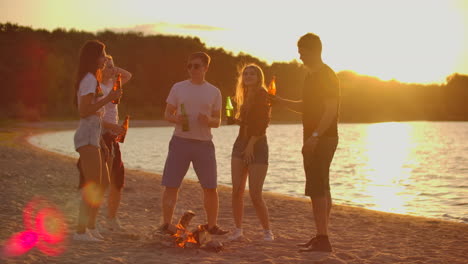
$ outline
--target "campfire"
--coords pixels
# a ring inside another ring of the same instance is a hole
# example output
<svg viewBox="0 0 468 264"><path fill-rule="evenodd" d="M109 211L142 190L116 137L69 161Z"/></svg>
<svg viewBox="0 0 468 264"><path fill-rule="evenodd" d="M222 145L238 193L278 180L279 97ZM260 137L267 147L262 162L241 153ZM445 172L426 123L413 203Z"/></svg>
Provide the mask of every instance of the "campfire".
<svg viewBox="0 0 468 264"><path fill-rule="evenodd" d="M188 210L182 216L179 221L177 225L168 225L163 228L162 237L158 238L165 243L164 244L168 246L173 246L183 248L198 248L216 251L217 252L221 251L224 245L220 242L212 239L211 235L206 229L204 225L199 225L193 230L189 232L189 226L190 222L195 215L194 211ZM158 232L161 234L162 229Z"/></svg>

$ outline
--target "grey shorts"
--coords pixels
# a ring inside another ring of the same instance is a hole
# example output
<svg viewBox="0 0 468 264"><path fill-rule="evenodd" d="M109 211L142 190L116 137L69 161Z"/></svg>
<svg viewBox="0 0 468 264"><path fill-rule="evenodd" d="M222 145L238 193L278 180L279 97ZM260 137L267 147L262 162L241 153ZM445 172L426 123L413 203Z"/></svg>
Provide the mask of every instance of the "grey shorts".
<svg viewBox="0 0 468 264"><path fill-rule="evenodd" d="M266 135L259 138L254 145L254 159L252 163L260 164L264 164L268 165L269 155L269 149ZM237 157L235 158L243 159L243 153L248 143L248 139L244 138L238 137L235 142L233 146L232 153L232 157Z"/></svg>
<svg viewBox="0 0 468 264"><path fill-rule="evenodd" d="M180 187L181 183L187 172L191 162L202 187L206 189L212 189L217 188L217 169L214 145L212 141L204 141L189 139L173 136L171 140L170 139L168 154L163 172L162 185L168 187L176 188Z"/></svg>
<svg viewBox="0 0 468 264"><path fill-rule="evenodd" d="M74 136L74 142L75 150L83 146L87 145L91 145L95 146L99 148L100 147L101 129L101 120L100 116L96 115L92 115L85 118L80 119L79 124Z"/></svg>
<svg viewBox="0 0 468 264"><path fill-rule="evenodd" d="M316 197L321 197L325 195L330 191L329 176L329 172L330 166L334 156L338 143L338 137L323 137L319 139L316 147L312 153L303 154L303 160L306 179L305 195L313 198Z"/></svg>

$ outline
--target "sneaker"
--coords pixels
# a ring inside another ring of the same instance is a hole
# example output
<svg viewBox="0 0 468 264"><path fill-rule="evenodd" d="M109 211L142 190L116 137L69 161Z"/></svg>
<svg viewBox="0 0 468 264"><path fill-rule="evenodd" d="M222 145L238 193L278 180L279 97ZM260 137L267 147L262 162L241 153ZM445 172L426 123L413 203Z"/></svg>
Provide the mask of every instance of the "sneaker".
<svg viewBox="0 0 468 264"><path fill-rule="evenodd" d="M316 238L311 244L308 248L299 250L299 252L333 252L331 244L329 241L328 236L317 236Z"/></svg>
<svg viewBox="0 0 468 264"><path fill-rule="evenodd" d="M317 237L313 237L313 238L308 241L309 242L296 244L297 246L302 247L308 248L309 247L317 240Z"/></svg>
<svg viewBox="0 0 468 264"><path fill-rule="evenodd" d="M93 229L88 229L89 234L95 238L99 240L104 240L104 237L102 236L97 228Z"/></svg>
<svg viewBox="0 0 468 264"><path fill-rule="evenodd" d="M73 240L78 241L95 242L99 242L103 241L92 236L89 232L86 232L81 234L77 233L74 233L73 238Z"/></svg>
<svg viewBox="0 0 468 264"><path fill-rule="evenodd" d="M264 241L274 241L275 238L273 232L270 230L264 230Z"/></svg>
<svg viewBox="0 0 468 264"><path fill-rule="evenodd" d="M228 230L224 230L222 229L217 225L213 226L212 228L208 228L208 224L204 225L205 230L209 231L207 232L213 235L224 235L228 233L230 232Z"/></svg>
<svg viewBox="0 0 468 264"><path fill-rule="evenodd" d="M244 236L243 237L243 232L242 228L235 228L234 232L228 237L228 241L234 241L241 240Z"/></svg>

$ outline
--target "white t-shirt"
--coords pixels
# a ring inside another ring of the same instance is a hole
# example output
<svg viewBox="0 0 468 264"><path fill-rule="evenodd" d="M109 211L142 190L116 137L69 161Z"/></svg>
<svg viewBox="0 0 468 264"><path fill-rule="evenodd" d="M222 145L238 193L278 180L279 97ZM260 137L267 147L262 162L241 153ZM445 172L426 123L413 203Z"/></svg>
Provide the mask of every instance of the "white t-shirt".
<svg viewBox="0 0 468 264"><path fill-rule="evenodd" d="M219 89L206 81L201 85L194 84L189 80L184 80L186 81L179 82L173 85L166 101L167 103L177 107L178 114L181 114L181 104L184 104L185 109L189 122L189 131L186 132L182 131L182 126L177 124L174 131L173 135L184 138L208 141L212 139L211 128L199 122L198 117L199 113L211 116L213 111L220 111L222 106L221 99L221 93Z"/></svg>
<svg viewBox="0 0 468 264"><path fill-rule="evenodd" d="M119 119L118 114L118 104L114 104L110 102L103 106L105 111L103 118L103 121L108 123L117 124ZM114 85L107 85L103 83L101 83L101 87L103 91L104 95L104 97L108 95L112 89Z"/></svg>
<svg viewBox="0 0 468 264"><path fill-rule="evenodd" d="M84 96L89 94L93 94L95 95L98 84L98 82L94 75L88 72L83 78L80 82L79 87L77 94L78 107L79 105L80 107L81 100L81 96ZM92 102L93 104L100 100L101 99L105 97L103 96L96 98L94 95ZM102 116L105 110L101 107L97 112L98 114Z"/></svg>

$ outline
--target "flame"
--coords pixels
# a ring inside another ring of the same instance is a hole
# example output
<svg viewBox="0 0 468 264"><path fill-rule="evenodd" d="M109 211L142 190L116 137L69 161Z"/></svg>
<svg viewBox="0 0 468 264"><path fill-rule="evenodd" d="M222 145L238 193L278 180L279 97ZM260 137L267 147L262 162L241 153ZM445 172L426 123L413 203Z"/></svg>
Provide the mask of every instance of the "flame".
<svg viewBox="0 0 468 264"><path fill-rule="evenodd" d="M176 225L177 231L174 235L171 235L176 238L175 242L176 246L183 248L185 247L187 243L190 243L197 244L198 242L195 237L193 233L184 228L181 224L178 224Z"/></svg>
<svg viewBox="0 0 468 264"><path fill-rule="evenodd" d="M269 84L268 89L268 93L272 95L276 95L276 76L273 76L272 79Z"/></svg>

